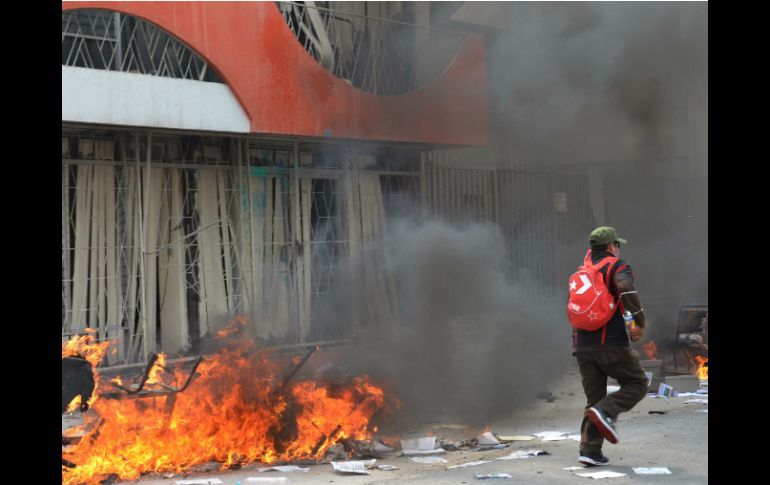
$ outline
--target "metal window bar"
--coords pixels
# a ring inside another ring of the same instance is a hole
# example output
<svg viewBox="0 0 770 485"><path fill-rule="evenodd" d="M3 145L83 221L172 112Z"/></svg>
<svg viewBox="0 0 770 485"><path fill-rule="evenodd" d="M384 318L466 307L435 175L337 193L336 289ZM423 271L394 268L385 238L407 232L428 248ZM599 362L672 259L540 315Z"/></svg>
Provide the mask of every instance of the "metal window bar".
<svg viewBox="0 0 770 485"><path fill-rule="evenodd" d="M317 4L323 2L288 2L280 1L277 5L289 27L306 50L321 64L334 75L349 82L354 86L365 91L382 95L392 95L404 93L419 88L418 79L425 83L437 77L458 50L465 34L442 30L444 47L450 43L452 48L432 52L431 57L436 58L438 51L445 62L432 72L432 76L418 76L417 69L426 69L427 64L418 55L416 38L420 31L431 32L437 30L394 19L386 19L329 9Z"/></svg>
<svg viewBox="0 0 770 485"><path fill-rule="evenodd" d="M167 32L141 19L128 15L100 9L77 9L62 11L62 65L116 71L209 82L222 82L213 70L208 69L206 61L196 54L191 49Z"/></svg>

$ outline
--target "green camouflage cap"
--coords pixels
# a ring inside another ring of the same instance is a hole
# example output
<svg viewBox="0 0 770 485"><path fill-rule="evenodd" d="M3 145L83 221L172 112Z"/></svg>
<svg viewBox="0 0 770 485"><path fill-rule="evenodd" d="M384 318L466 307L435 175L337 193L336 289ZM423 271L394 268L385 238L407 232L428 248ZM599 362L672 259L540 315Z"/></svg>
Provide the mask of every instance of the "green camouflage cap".
<svg viewBox="0 0 770 485"><path fill-rule="evenodd" d="M591 245L602 245L611 243L617 241L624 244L628 244L626 240L618 236L615 229L613 227L604 226L596 228L592 231L589 237L589 241Z"/></svg>

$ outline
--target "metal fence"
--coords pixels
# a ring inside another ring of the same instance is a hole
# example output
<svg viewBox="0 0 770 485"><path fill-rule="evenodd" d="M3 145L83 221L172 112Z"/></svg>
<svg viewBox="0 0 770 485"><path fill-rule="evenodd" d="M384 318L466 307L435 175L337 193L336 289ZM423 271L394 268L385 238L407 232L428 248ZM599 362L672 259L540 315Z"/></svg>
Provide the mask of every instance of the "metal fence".
<svg viewBox="0 0 770 485"><path fill-rule="evenodd" d="M596 224L589 201L588 175L529 170L459 168L455 166L446 166L429 156L423 159L421 179L422 206L426 215L458 223L473 221L486 221L499 226L506 242L510 276L513 280L526 283L520 287L525 291L558 294L569 276L579 264L585 250L587 236Z"/></svg>
<svg viewBox="0 0 770 485"><path fill-rule="evenodd" d="M252 333L267 345L306 344L353 338L358 324L391 318L395 295L393 282L376 257L360 250L386 234L388 214L395 214L405 199L418 200L418 163L412 171L387 170L387 157L335 150L276 141L269 142L243 137L220 137L152 131L110 129L65 125L62 134L62 337L82 332L87 326L98 330L98 339L113 339L119 344L109 363L139 362L160 349L172 354L186 350L228 322L234 314L248 315ZM364 292L373 304L359 314L343 303Z"/></svg>

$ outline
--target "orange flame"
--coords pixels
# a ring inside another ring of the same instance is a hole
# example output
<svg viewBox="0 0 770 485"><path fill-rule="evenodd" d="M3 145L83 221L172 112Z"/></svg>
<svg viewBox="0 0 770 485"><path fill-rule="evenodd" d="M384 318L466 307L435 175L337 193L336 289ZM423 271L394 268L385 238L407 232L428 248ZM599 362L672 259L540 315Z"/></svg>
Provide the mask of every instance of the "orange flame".
<svg viewBox="0 0 770 485"><path fill-rule="evenodd" d="M221 339L226 338L233 334L241 332L245 327L247 322L245 315L237 315L233 317L230 325L218 331L215 339Z"/></svg>
<svg viewBox="0 0 770 485"><path fill-rule="evenodd" d="M85 329L86 334L73 336L70 340L62 344L62 358L69 357L81 357L88 361L94 369L95 388L87 403L91 408L97 399L97 390L99 386L98 374L96 371L96 367L109 349L110 342L95 342L93 336L97 330L89 328ZM76 396L68 406L66 412L72 412L78 409L80 405L80 396Z"/></svg>
<svg viewBox="0 0 770 485"><path fill-rule="evenodd" d="M150 370L148 374L148 378L145 384L146 387L151 387L158 384L162 382L160 376L161 372L165 369L166 359L166 353L159 353L157 359Z"/></svg>
<svg viewBox="0 0 770 485"><path fill-rule="evenodd" d="M94 367L100 362L107 351L109 346L109 342L102 342L100 343L94 342L93 334L96 332L95 329L86 328L86 335L78 335L74 336L68 341L62 345L62 358L72 356L84 357Z"/></svg>
<svg viewBox="0 0 770 485"><path fill-rule="evenodd" d="M645 354L649 360L658 360L657 353L658 351L657 346L653 340L643 346Z"/></svg>
<svg viewBox="0 0 770 485"><path fill-rule="evenodd" d="M67 407L66 411L64 412L68 413L71 413L79 409L81 404L81 396L77 395L72 400Z"/></svg>
<svg viewBox="0 0 770 485"><path fill-rule="evenodd" d="M695 360L697 364L696 374L700 380L708 380L708 359L700 356L695 356Z"/></svg>
<svg viewBox="0 0 770 485"><path fill-rule="evenodd" d="M64 458L78 465L73 468L62 468L62 484L96 484L110 474L117 474L121 480L133 480L146 473L172 472L179 473L197 464L213 461L222 463L222 467L259 461L266 463L291 460L320 458L331 445L344 438L366 439L371 437L370 422L374 413L386 406L384 390L371 383L367 376L354 378L348 387L333 387L310 381L292 381L280 392L276 392L281 376L276 377L278 366L246 339L240 348L223 350L199 364L196 378L184 392L176 394L172 409L166 396L116 400L99 399L92 408L100 417L102 425L66 451ZM164 375L173 375L177 382L184 382L187 370L164 368ZM158 369L165 366L165 360L156 362ZM160 371L153 376L160 379Z"/></svg>

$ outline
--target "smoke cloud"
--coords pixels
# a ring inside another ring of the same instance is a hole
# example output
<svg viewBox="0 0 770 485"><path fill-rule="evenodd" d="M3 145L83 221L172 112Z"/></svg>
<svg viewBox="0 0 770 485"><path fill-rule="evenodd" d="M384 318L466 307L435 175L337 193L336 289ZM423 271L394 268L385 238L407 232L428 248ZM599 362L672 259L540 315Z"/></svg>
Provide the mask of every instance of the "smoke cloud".
<svg viewBox="0 0 770 485"><path fill-rule="evenodd" d="M389 383L405 405L399 414L400 418L424 423L439 420L459 419L468 424L484 426L496 417L509 416L516 408L534 400L539 392L545 390L550 379L562 373L571 361L569 336L571 331L565 320L564 301L538 293L536 284L531 281L513 281L508 277L512 272L506 257L505 240L496 225L475 223L451 225L435 220L418 222L404 219L395 222L385 244L390 258L386 263L399 285L397 317L391 324L366 327L358 334L355 352L356 367Z"/></svg>

